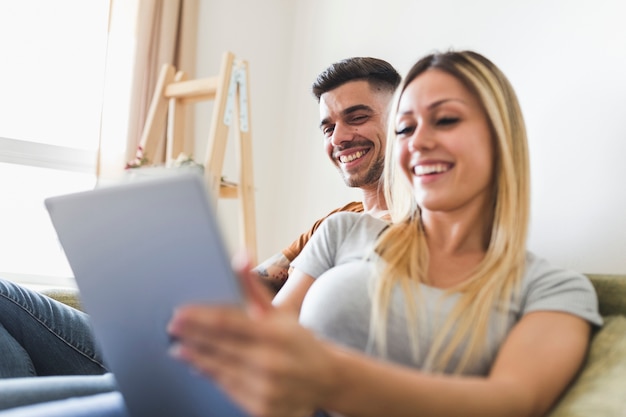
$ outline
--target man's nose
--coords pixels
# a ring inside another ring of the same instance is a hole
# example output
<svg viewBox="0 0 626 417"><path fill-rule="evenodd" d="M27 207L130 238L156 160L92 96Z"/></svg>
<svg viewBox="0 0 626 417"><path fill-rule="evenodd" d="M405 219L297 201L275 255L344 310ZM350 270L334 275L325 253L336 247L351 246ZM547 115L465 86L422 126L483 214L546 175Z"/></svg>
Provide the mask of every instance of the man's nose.
<svg viewBox="0 0 626 417"><path fill-rule="evenodd" d="M354 137L354 133L355 129L351 126L343 123L339 123L335 125L331 139L331 144L336 147L348 141L352 141Z"/></svg>

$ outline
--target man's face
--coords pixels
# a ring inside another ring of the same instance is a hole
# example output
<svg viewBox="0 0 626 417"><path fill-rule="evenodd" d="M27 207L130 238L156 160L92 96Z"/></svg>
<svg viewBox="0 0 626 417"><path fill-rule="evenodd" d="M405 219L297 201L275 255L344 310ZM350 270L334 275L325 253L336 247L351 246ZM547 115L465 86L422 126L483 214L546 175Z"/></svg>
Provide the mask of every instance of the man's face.
<svg viewBox="0 0 626 417"><path fill-rule="evenodd" d="M374 90L367 81L359 80L346 83L321 95L320 100L320 126L325 138L324 144L327 154L342 176L346 184L350 187L360 187L377 186L383 172L386 139L388 110L393 95L389 92Z"/></svg>

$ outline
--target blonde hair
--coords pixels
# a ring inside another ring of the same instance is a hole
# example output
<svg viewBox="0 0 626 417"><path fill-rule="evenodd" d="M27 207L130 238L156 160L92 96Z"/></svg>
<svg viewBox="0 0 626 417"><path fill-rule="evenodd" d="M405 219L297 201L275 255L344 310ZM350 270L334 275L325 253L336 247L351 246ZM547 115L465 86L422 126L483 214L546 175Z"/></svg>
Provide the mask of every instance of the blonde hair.
<svg viewBox="0 0 626 417"><path fill-rule="evenodd" d="M399 96L414 79L429 69L439 69L457 78L481 103L491 127L495 149L493 204L491 216L492 220L489 243L484 258L465 281L445 291L447 295L459 294L459 299L450 314L435 334L435 339L426 356L427 367L436 372L443 371L460 345L467 340L467 345L454 372L460 373L485 347L489 320L494 307L505 312L509 310L511 300L517 293L525 265L526 242L530 208L530 177L526 133L522 114L514 90L502 72L489 60L474 51L435 53L419 60L406 75ZM371 331L379 351L386 352L386 325L392 292L395 287L401 287L406 303L407 325L414 355L418 355L417 340L418 322L431 319L419 315L420 298L419 283L428 283L427 275L429 256L420 210L415 201L407 180L397 167L394 154L395 134L391 134L387 143L385 170L385 192L393 224L379 238L375 245L379 278L374 285ZM498 331L503 332L506 317L503 313Z"/></svg>

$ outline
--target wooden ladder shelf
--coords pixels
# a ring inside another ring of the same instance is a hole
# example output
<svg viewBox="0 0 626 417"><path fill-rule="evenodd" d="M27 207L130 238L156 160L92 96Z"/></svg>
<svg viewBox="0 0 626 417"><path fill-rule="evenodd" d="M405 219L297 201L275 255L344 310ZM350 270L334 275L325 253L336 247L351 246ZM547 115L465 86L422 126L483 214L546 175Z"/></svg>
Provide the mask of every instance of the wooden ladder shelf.
<svg viewBox="0 0 626 417"><path fill-rule="evenodd" d="M188 104L212 100L214 104L204 165L204 175L208 186L213 196L224 198L239 198L239 224L241 239L254 263L257 259L255 210L250 119L248 64L243 60L237 60L232 52L226 52L223 56L219 74L213 77L189 80L185 72L176 70L173 65L165 64L161 69L140 141L140 148L147 164L153 164L163 138L166 137L165 166L171 166L179 155L184 152L185 142L185 131L184 122ZM227 142L231 126L233 128L238 150L239 184L223 181L222 174Z"/></svg>

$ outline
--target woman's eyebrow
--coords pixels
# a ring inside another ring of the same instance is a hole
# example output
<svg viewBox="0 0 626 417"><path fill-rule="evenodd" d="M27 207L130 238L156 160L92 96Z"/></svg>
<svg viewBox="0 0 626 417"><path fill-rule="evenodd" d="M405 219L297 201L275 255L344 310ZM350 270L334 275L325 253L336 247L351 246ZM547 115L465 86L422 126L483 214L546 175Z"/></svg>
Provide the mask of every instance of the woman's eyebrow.
<svg viewBox="0 0 626 417"><path fill-rule="evenodd" d="M445 98L433 102L429 104L426 108L427 110L431 110L448 102L455 101L453 102L458 102L462 104L467 105L467 102L459 98ZM412 109L408 109L408 110L401 112L397 113L400 115L405 115L412 114L413 110Z"/></svg>
<svg viewBox="0 0 626 417"><path fill-rule="evenodd" d="M445 98L436 101L432 103L427 106L428 109L432 109L437 107L448 102L453 101L461 103L466 105L467 103L463 100L459 98Z"/></svg>

